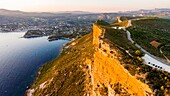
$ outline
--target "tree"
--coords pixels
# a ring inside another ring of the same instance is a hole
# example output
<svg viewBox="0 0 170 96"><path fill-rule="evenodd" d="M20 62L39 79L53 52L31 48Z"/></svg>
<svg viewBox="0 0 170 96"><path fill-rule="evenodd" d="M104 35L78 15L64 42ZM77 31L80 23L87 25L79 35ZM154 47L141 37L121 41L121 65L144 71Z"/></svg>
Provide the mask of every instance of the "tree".
<svg viewBox="0 0 170 96"><path fill-rule="evenodd" d="M137 59L142 62L143 61L141 57L138 56Z"/></svg>
<svg viewBox="0 0 170 96"><path fill-rule="evenodd" d="M161 90L164 90L164 86L161 86Z"/></svg>
<svg viewBox="0 0 170 96"><path fill-rule="evenodd" d="M140 55L143 53L139 50L137 50L136 49L135 54L139 56Z"/></svg>

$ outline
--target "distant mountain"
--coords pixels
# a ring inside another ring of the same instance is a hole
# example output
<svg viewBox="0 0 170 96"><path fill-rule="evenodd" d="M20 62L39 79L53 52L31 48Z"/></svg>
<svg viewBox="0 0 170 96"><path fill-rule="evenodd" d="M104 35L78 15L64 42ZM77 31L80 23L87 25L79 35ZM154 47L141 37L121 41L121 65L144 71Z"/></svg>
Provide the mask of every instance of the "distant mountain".
<svg viewBox="0 0 170 96"><path fill-rule="evenodd" d="M44 17L49 16L54 16L63 15L67 15L82 14L90 14L90 12L78 11L70 11L56 12L25 12L17 10L10 10L4 9L0 9L0 15L3 16L15 16L19 17L24 16L41 16L39 17L46 16Z"/></svg>
<svg viewBox="0 0 170 96"><path fill-rule="evenodd" d="M170 8L157 8L153 9L142 9L134 11L128 11L126 12L139 13L154 13L158 12L156 13L161 12L170 12Z"/></svg>
<svg viewBox="0 0 170 96"><path fill-rule="evenodd" d="M155 8L155 10L165 12L170 12L170 8Z"/></svg>
<svg viewBox="0 0 170 96"><path fill-rule="evenodd" d="M92 14L92 12L82 11L63 11L59 12L55 12L58 13L56 14L63 13L76 14Z"/></svg>
<svg viewBox="0 0 170 96"><path fill-rule="evenodd" d="M0 15L3 16L15 16L19 17L22 16L54 16L57 14L52 13L40 12L42 13L34 12L25 12L17 10L10 10L4 9L0 9Z"/></svg>

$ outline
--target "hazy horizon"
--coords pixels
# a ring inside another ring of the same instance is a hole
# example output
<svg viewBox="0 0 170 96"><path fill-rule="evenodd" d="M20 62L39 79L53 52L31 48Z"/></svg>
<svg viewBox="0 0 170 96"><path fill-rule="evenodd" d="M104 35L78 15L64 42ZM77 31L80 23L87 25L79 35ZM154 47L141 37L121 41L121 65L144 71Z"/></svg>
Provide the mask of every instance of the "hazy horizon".
<svg viewBox="0 0 170 96"><path fill-rule="evenodd" d="M170 8L170 1L168 0L153 0L155 1L147 0L148 1L140 0L102 0L92 0L94 1L86 0L61 0L63 1L55 0L11 0L1 0L0 3L0 9L17 10L28 12L52 12L71 11L79 11L98 12L110 12L125 11L129 11L142 9L146 9L163 8Z"/></svg>
<svg viewBox="0 0 170 96"><path fill-rule="evenodd" d="M97 12L99 11L95 12L96 11L90 11L76 10L71 10L65 11L67 10L63 11L29 11L19 10L15 9L17 10L13 9L10 9L0 8L0 10L4 10L15 11L28 12L29 14L29 12L42 13L40 12L44 13L43 12L55 13L59 13L62 12L60 13L67 12L83 12L96 13L110 13L114 12L112 13L116 12L114 13L119 12L123 12L132 11L145 10L149 10L160 9L162 8L158 8L146 9L140 9L132 10L128 10L120 11L122 10L118 11L120 10L115 11L111 11L107 12L103 11L99 12L101 11ZM166 7L165 9L167 9ZM169 7L168 9L170 9ZM163 7L163 9L164 9L164 8Z"/></svg>

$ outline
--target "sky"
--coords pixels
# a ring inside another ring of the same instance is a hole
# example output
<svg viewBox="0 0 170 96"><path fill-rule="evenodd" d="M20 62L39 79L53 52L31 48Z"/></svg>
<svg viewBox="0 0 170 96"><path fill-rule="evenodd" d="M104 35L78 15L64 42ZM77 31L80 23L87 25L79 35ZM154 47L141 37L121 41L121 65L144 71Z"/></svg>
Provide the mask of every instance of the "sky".
<svg viewBox="0 0 170 96"><path fill-rule="evenodd" d="M29 12L49 12L68 11L81 11L98 12L109 12L126 11L142 9L146 9L163 8L170 8L170 0L0 0L0 8L4 9L15 10L19 10Z"/></svg>

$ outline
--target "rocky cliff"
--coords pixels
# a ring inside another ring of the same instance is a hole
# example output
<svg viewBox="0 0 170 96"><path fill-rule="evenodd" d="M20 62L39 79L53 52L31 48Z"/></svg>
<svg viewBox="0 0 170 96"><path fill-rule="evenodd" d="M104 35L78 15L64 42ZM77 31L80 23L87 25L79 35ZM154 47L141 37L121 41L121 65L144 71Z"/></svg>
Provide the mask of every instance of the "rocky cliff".
<svg viewBox="0 0 170 96"><path fill-rule="evenodd" d="M119 58L121 58L118 49L111 48L109 43L105 42L103 38L108 39L104 37L105 30L106 29L96 24L94 24L93 27L93 32L68 44L67 44L63 50L62 54L55 60L47 64L46 64L42 67L36 80L32 86L27 92L27 96L63 96L116 96L120 95L127 96L141 96L152 95L152 92L150 88L145 84L141 82L134 77L123 67Z"/></svg>
<svg viewBox="0 0 170 96"><path fill-rule="evenodd" d="M104 29L99 27L99 26L94 24L93 27L93 42L95 50L94 55L94 62L90 65L92 65L92 69L93 79L92 79L94 83L92 84L94 88L93 87L95 95L100 94L102 93L99 93L100 87L97 86L103 86L108 90L107 94L110 96L117 94L117 92L121 94L122 95L131 95L144 96L149 93L152 93L148 86L142 83L129 74L129 72L122 66L120 61L117 59L120 58L118 54L119 54L117 50L115 49L111 49L109 44L108 44L101 39L105 37L106 36L103 36L105 31Z"/></svg>

